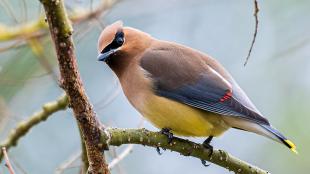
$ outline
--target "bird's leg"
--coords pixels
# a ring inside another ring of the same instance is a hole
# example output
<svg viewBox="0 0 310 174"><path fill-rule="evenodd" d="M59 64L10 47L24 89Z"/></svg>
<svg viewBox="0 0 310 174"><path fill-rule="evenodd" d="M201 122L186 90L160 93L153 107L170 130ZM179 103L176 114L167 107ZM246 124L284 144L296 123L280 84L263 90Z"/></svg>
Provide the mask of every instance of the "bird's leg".
<svg viewBox="0 0 310 174"><path fill-rule="evenodd" d="M209 156L210 158L213 153L213 146L211 145L210 144L213 138L213 136L209 136L202 144L205 148L210 150L210 152L208 156ZM206 167L210 166L210 164L206 164L206 161L205 160L201 160L202 164Z"/></svg>
<svg viewBox="0 0 310 174"><path fill-rule="evenodd" d="M209 158L213 153L213 146L211 145L210 144L213 138L213 136L209 136L202 144L205 148L210 150Z"/></svg>
<svg viewBox="0 0 310 174"><path fill-rule="evenodd" d="M159 147L156 147L156 150L159 155L163 155L162 154Z"/></svg>
<svg viewBox="0 0 310 174"><path fill-rule="evenodd" d="M172 130L169 128L164 128L160 131L164 136L165 134L168 138L168 143L170 144L172 142L173 138L173 133L169 132ZM160 150L160 147L156 147L156 150L159 155L163 155L162 154ZM165 150L167 149L162 149Z"/></svg>
<svg viewBox="0 0 310 174"><path fill-rule="evenodd" d="M162 131L160 132L168 137L168 143L169 145L172 141L174 136L173 137L173 133L169 132L172 130L169 128L164 128L161 130Z"/></svg>

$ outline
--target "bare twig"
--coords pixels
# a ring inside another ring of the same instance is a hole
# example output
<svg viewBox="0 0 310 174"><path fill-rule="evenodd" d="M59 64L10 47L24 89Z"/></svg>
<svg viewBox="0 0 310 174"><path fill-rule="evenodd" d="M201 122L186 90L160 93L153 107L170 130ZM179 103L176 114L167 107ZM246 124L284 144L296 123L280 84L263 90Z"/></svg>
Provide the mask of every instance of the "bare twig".
<svg viewBox="0 0 310 174"><path fill-rule="evenodd" d="M41 36L46 34L47 24L46 26L45 20L42 16L36 21L28 22L25 24L18 25L12 27L4 25L0 23L0 42L12 40L16 40ZM94 9L92 11L88 10L83 11L79 10L80 11L73 12L73 14L69 16L70 19L73 24L78 24L85 21L89 21L90 19L97 18L102 14L108 10L119 1L117 0L102 0L102 2Z"/></svg>
<svg viewBox="0 0 310 174"><path fill-rule="evenodd" d="M18 19L14 13L14 11L11 6L9 2L6 1L8 0L2 0L1 2L0 0L0 5L2 5L2 6L6 11L9 16L11 16L15 23L18 23Z"/></svg>
<svg viewBox="0 0 310 174"><path fill-rule="evenodd" d="M79 152L74 153L69 159L64 162L56 169L55 174L60 174L64 173L64 172L67 168L71 168L70 167L75 161L81 157L81 151L77 151Z"/></svg>
<svg viewBox="0 0 310 174"><path fill-rule="evenodd" d="M301 48L302 49L306 47L310 44L310 37L304 37L302 38L301 38L297 41L294 43L292 43L288 46L290 47L285 48L281 51L278 52L273 55L272 56L273 61L275 59L277 59L287 57L291 57L291 54L293 54L297 52L298 50L299 52ZM306 33L305 35L307 35Z"/></svg>
<svg viewBox="0 0 310 174"><path fill-rule="evenodd" d="M88 21L90 19L94 19L100 17L101 14L105 12L118 2L120 0L101 0L101 4L94 9L92 8L89 10L82 12L80 10L72 13L76 15L72 15L72 17L70 17L70 20L75 24L77 24L83 21Z"/></svg>
<svg viewBox="0 0 310 174"><path fill-rule="evenodd" d="M13 164L17 170L16 169L17 173L27 174L26 170L22 167L18 161L13 157L15 156L11 156L11 158L10 158Z"/></svg>
<svg viewBox="0 0 310 174"><path fill-rule="evenodd" d="M61 174L67 169L73 166L71 165L78 159L82 157L82 162L83 162L85 166L85 164L84 160L87 160L87 156L85 157L82 156L84 155L83 148L82 146L82 150L79 151L75 153L68 159L64 162L56 169L55 174ZM134 145L130 145L119 155L121 156L117 157L116 152L114 158L108 166L109 166L109 169L111 169L116 165L130 153L131 150L132 152L133 146ZM141 116L141 120L139 122L137 127L141 129L144 123L144 120ZM81 172L84 173L86 172ZM83 146L83 144L81 145ZM88 164L87 165L88 167Z"/></svg>
<svg viewBox="0 0 310 174"><path fill-rule="evenodd" d="M125 157L131 153L134 147L133 143L132 145L131 143L121 154L117 156L115 152L115 154L114 159L110 162L108 166L110 170L113 168L114 168L114 166L119 164L119 162L123 160ZM144 118L141 117L141 119L137 127L140 128L142 128L144 124Z"/></svg>
<svg viewBox="0 0 310 174"><path fill-rule="evenodd" d="M246 66L250 57L254 44L255 43L258 30L258 23L259 23L258 19L258 15L259 9L257 0L254 0L254 9L255 25L255 30L253 36L252 42L250 48L248 52L248 54L245 61L244 66Z"/></svg>
<svg viewBox="0 0 310 174"><path fill-rule="evenodd" d="M114 159L118 156L118 155L116 151L117 147L113 146L109 148L109 152L113 160ZM119 163L113 168L117 168L114 170L116 170L118 174L122 174L123 173L120 163Z"/></svg>
<svg viewBox="0 0 310 174"><path fill-rule="evenodd" d="M56 73L53 71L53 67L48 60L47 55L46 57L44 49L43 47L39 40L36 38L31 38L33 39L29 39L28 42L31 49L34 54L42 67L44 68L46 72L52 76L53 80L57 82L58 78Z"/></svg>
<svg viewBox="0 0 310 174"><path fill-rule="evenodd" d="M26 0L22 0L22 4L21 7L23 10L23 14L24 14L23 18L23 22L26 22L28 19L28 13Z"/></svg>
<svg viewBox="0 0 310 174"><path fill-rule="evenodd" d="M108 94L110 94L103 98L106 100L101 100L95 103L96 109L98 111L105 109L107 105L108 105L116 99L116 98L120 93L122 91L119 83L116 79L115 82L115 87L113 87L113 91L108 93Z"/></svg>
<svg viewBox="0 0 310 174"><path fill-rule="evenodd" d="M42 110L33 114L28 120L19 123L19 125L13 130L12 130L10 134L4 142L0 144L0 147L6 147L8 151L12 146L16 146L18 142L18 140L26 134L33 127L43 121L44 121L50 116L54 113L60 110L62 110L66 108L68 104L68 99L66 95L61 96L57 101L47 103L42 106ZM0 162L4 154L0 153Z"/></svg>
<svg viewBox="0 0 310 174"><path fill-rule="evenodd" d="M133 144L130 144L123 152L116 157L109 163L108 167L110 170L122 160L129 154L131 153L134 146Z"/></svg>
<svg viewBox="0 0 310 174"><path fill-rule="evenodd" d="M3 52L13 49L21 47L25 45L25 42L21 40L17 40L19 41L16 41L13 43L9 45L2 47L0 47L0 53Z"/></svg>
<svg viewBox="0 0 310 174"><path fill-rule="evenodd" d="M8 169L10 174L15 174L14 170L10 162L8 155L6 151L6 147L2 147L2 152L4 156L5 160L5 164Z"/></svg>

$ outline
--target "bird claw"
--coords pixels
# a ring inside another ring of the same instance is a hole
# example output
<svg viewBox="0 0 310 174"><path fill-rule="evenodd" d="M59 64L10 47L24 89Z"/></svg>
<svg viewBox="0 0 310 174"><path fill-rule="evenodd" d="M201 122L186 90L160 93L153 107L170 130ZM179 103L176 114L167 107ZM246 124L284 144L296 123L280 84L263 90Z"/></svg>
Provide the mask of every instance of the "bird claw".
<svg viewBox="0 0 310 174"><path fill-rule="evenodd" d="M156 150L159 155L162 155L161 151L159 147L156 147Z"/></svg>
<svg viewBox="0 0 310 174"><path fill-rule="evenodd" d="M174 137L173 134L174 133L169 132L172 130L169 128L163 128L160 132L164 135L166 135L168 139L168 143L169 145L172 141ZM156 147L156 150L159 155L162 155L160 148L161 147ZM167 150L165 149L163 148L163 150Z"/></svg>
<svg viewBox="0 0 310 174"><path fill-rule="evenodd" d="M208 167L210 166L210 164L206 164L206 160L201 160L201 164L202 162L203 166Z"/></svg>
<svg viewBox="0 0 310 174"><path fill-rule="evenodd" d="M213 146L211 145L210 144L212 140L213 136L208 137L202 144L203 146L204 147L207 149L211 151L210 152L208 156L209 157L211 157L213 153Z"/></svg>
<svg viewBox="0 0 310 174"><path fill-rule="evenodd" d="M169 145L172 141L174 137L173 133L169 132L172 130L169 128L163 128L160 132L164 135L166 135L168 139L168 143Z"/></svg>

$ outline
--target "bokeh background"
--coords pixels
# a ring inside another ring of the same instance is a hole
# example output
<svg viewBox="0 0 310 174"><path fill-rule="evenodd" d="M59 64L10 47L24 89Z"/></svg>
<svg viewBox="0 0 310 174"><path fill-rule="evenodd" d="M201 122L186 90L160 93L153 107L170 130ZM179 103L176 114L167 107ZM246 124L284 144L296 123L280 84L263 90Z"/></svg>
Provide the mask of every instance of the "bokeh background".
<svg viewBox="0 0 310 174"><path fill-rule="evenodd" d="M309 108L310 88L310 0L289 0L259 1L260 10L258 35L248 65L243 66L254 32L253 2L241 0L197 0L193 1L181 0L121 0L100 18L74 25L74 38L79 67L88 95L102 121L112 127L133 128L139 124L141 117L128 102L121 91L119 83L109 68L96 60L97 52L97 39L103 26L121 19L126 26L135 27L148 33L157 38L177 42L205 52L219 60L231 73L255 104L274 126L297 144L299 155L295 155L285 147L261 136L237 130L231 130L213 141L213 146L227 151L241 159L274 173L289 174L293 173L308 174L310 170L310 112ZM0 48L13 47L9 49L0 49L0 137L2 141L8 134L10 129L36 111L46 102L54 100L63 93L57 83L58 70L53 46L48 35L35 40L43 54L36 54L34 45L16 43L16 41L0 41ZM17 147L10 150L9 154L18 173L54 173L61 164L80 150L80 141L77 126L70 110L55 113L45 122L37 126L21 139ZM132 153L121 162L119 167L112 170L112 173L137 174L150 174L193 173L197 174L212 173L225 174L229 171L215 165L205 168L199 160L168 151L159 156L154 148L135 146ZM43 16L43 10L38 1L0 0L0 32L4 25L15 26L34 21ZM70 14L82 12L96 7L100 2L95 0L66 0L65 3ZM80 164L78 161L62 172L66 173L78 173ZM147 129L158 130L146 121L144 125ZM0 169L0 173L9 173L2 162ZM197 143L204 140L193 138ZM124 146L115 151L121 152Z"/></svg>

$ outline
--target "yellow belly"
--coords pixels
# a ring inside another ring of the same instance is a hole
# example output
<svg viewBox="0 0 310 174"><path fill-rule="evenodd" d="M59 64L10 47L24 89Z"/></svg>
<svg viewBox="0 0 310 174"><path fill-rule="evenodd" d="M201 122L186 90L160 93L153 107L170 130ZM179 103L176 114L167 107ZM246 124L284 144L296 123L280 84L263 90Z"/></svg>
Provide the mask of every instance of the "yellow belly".
<svg viewBox="0 0 310 174"><path fill-rule="evenodd" d="M158 128L170 128L172 132L177 135L184 136L202 137L211 136L218 136L230 128L223 120L220 115L205 111L167 99L166 98L153 95L154 96L148 96L147 101L144 102L144 107L141 111L144 117L145 117Z"/></svg>

